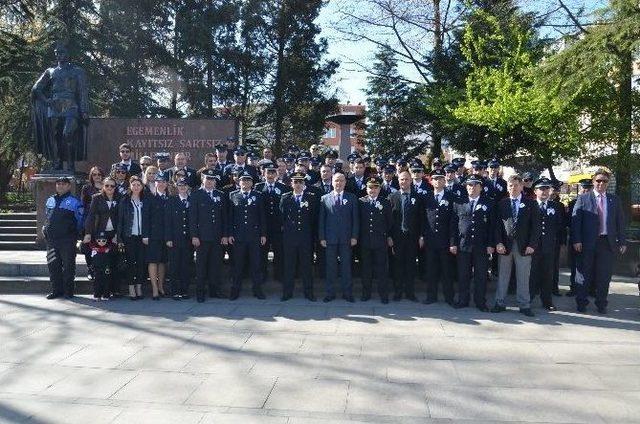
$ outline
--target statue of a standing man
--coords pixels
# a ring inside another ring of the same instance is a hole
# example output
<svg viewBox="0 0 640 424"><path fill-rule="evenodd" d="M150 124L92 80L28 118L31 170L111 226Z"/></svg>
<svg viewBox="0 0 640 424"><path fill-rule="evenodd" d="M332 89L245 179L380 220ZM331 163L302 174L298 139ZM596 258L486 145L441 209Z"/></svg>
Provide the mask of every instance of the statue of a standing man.
<svg viewBox="0 0 640 424"><path fill-rule="evenodd" d="M63 161L67 160L67 170L75 172L75 160L86 160L86 141L88 118L88 89L85 74L81 68L70 63L67 47L59 43L55 49L55 53L58 65L45 71L33 86L32 91L32 115L37 152L52 161L54 170L63 170Z"/></svg>

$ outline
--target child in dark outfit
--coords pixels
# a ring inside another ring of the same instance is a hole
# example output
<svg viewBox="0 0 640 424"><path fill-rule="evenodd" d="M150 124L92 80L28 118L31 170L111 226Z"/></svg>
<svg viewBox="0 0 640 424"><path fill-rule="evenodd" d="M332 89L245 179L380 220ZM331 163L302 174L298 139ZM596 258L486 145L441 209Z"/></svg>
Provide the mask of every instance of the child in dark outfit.
<svg viewBox="0 0 640 424"><path fill-rule="evenodd" d="M109 287L111 287L110 281L112 277L112 250L114 247L107 237L104 232L96 236L94 240L91 244L91 249L92 265L94 272L94 301L109 300Z"/></svg>

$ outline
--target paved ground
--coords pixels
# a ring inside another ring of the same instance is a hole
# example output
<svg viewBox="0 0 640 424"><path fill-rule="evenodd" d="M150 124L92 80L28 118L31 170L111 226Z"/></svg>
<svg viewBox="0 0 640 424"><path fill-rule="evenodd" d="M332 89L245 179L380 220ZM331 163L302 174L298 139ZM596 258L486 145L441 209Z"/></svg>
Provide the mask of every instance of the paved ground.
<svg viewBox="0 0 640 424"><path fill-rule="evenodd" d="M0 295L0 422L65 423L309 423L384 422L388 423L495 422L503 421L609 423L640 422L640 319L637 287L619 282L612 287L610 316L576 315L568 298L556 301L565 310L549 314L538 309L536 319L526 319L513 310L496 315L470 309L455 311L445 305L417 305L405 301L384 306L376 302L349 304L341 301L311 304L299 299L281 304L273 293L267 302L244 298L239 301L177 302L172 300L132 302L125 300L95 304L87 298L48 301L37 295Z"/></svg>

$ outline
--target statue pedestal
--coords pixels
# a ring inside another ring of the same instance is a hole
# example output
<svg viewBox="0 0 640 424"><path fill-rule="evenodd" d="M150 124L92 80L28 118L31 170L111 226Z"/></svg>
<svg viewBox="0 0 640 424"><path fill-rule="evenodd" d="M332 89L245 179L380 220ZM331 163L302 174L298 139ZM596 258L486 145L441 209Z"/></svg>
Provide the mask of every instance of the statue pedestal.
<svg viewBox="0 0 640 424"><path fill-rule="evenodd" d="M45 207L46 199L55 193L55 187L57 178L64 176L68 177L71 181L71 193L75 195L81 183L73 174L66 172L60 172L58 173L46 173L36 174L31 178L34 183L34 197L36 205L37 219L37 231L36 242L39 247L44 247L45 241L42 232L42 228L46 219Z"/></svg>

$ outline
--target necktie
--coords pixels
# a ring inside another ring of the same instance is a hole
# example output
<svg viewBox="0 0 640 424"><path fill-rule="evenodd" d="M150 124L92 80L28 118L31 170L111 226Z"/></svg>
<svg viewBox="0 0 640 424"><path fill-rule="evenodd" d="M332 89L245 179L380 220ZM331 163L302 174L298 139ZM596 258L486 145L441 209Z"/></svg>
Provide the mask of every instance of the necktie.
<svg viewBox="0 0 640 424"><path fill-rule="evenodd" d="M408 232L408 225L407 212L409 200L409 194L407 193L403 193L402 196L402 205L401 210L402 214L401 221L401 228L403 232Z"/></svg>
<svg viewBox="0 0 640 424"><path fill-rule="evenodd" d="M186 208L187 206L187 199L185 198L186 199L182 199L183 206Z"/></svg>
<svg viewBox="0 0 640 424"><path fill-rule="evenodd" d="M598 203L597 210L598 208L599 228L599 234L601 235L605 233L605 229L604 208L604 199L603 195L599 195L598 198Z"/></svg>
<svg viewBox="0 0 640 424"><path fill-rule="evenodd" d="M475 210L475 206L476 202L475 200L471 200L470 209L472 215L474 211Z"/></svg>
<svg viewBox="0 0 640 424"><path fill-rule="evenodd" d="M512 211L512 215L514 223L517 222L518 213L517 206L517 199L512 199L512 208L511 206Z"/></svg>
<svg viewBox="0 0 640 424"><path fill-rule="evenodd" d="M212 192L208 192L209 197L212 199L213 199L213 192L211 191Z"/></svg>
<svg viewBox="0 0 640 424"><path fill-rule="evenodd" d="M245 200L248 200L248 193L244 193L243 195Z"/></svg>
<svg viewBox="0 0 640 424"><path fill-rule="evenodd" d="M300 205L301 199L301 195L296 195L296 201L297 205Z"/></svg>
<svg viewBox="0 0 640 424"><path fill-rule="evenodd" d="M540 209L543 214L546 212L546 202L543 201L541 204Z"/></svg>
<svg viewBox="0 0 640 424"><path fill-rule="evenodd" d="M341 204L341 196L339 193L336 198L336 206L340 206Z"/></svg>
<svg viewBox="0 0 640 424"><path fill-rule="evenodd" d="M324 187L324 192L327 193L330 191L329 186L330 185L325 184Z"/></svg>
<svg viewBox="0 0 640 424"><path fill-rule="evenodd" d="M272 194L273 192L273 185L269 185L269 193Z"/></svg>

